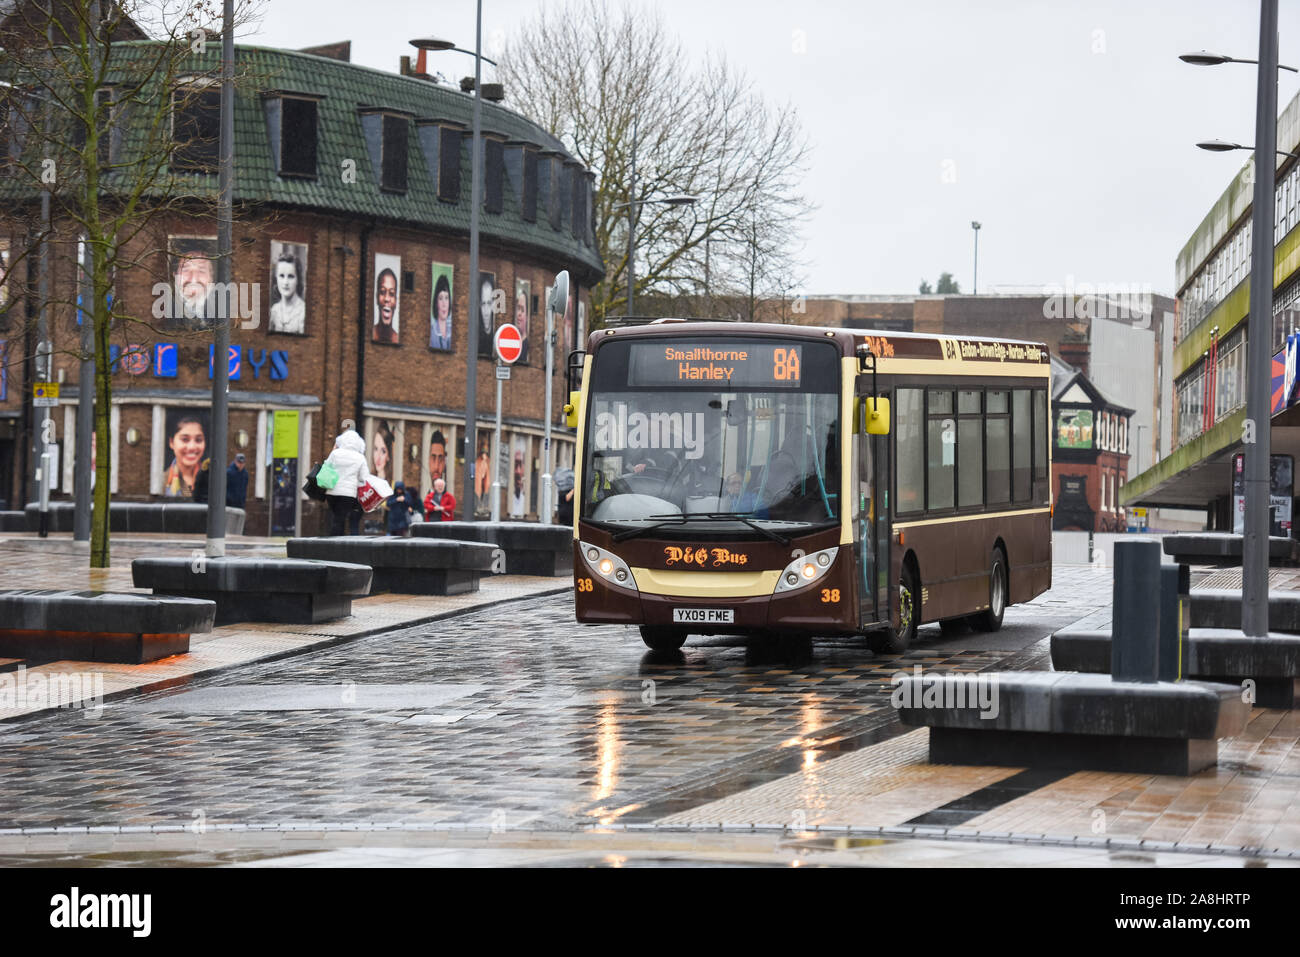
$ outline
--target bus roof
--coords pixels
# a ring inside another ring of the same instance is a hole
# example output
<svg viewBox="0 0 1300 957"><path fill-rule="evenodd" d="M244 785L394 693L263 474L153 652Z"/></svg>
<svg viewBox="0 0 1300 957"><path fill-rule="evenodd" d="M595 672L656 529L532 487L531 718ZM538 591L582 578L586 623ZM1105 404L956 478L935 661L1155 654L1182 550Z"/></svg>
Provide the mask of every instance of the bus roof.
<svg viewBox="0 0 1300 957"><path fill-rule="evenodd" d="M854 355L864 346L877 358L913 358L947 360L971 359L998 362L1035 363L1050 364L1050 353L1045 343L1014 339L885 330L871 330L748 322L669 318L651 323L620 326L594 331L589 338L589 349L608 337L677 337L683 335L717 335L728 338L748 335L805 338L833 338L846 355Z"/></svg>

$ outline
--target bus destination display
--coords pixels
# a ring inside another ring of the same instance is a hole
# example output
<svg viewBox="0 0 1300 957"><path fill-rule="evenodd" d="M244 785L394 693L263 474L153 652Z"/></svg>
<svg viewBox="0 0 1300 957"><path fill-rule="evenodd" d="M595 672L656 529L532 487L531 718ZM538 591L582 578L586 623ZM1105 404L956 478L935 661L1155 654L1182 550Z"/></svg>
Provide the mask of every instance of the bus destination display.
<svg viewBox="0 0 1300 957"><path fill-rule="evenodd" d="M714 385L747 388L800 388L803 368L803 346L798 344L773 344L746 342L723 342L703 343L697 341L686 343L633 343L629 368L629 386L687 386Z"/></svg>

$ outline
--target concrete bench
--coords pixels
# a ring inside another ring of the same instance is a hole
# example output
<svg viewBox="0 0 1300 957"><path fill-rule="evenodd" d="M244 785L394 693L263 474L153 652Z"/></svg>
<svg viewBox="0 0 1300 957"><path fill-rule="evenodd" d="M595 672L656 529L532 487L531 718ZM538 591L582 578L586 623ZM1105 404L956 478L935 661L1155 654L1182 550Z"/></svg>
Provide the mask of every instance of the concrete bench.
<svg viewBox="0 0 1300 957"><path fill-rule="evenodd" d="M182 595L215 601L217 624L254 621L312 624L350 615L352 600L370 593L371 571L365 565L288 559L150 557L132 561L133 582L138 587L153 589L154 595Z"/></svg>
<svg viewBox="0 0 1300 957"><path fill-rule="evenodd" d="M451 595L477 592L482 574L492 574L494 547L470 541L449 541L394 537L339 536L333 537L291 539L285 545L290 558L309 558L353 562L369 566L373 571L372 590L410 594Z"/></svg>
<svg viewBox="0 0 1300 957"><path fill-rule="evenodd" d="M1191 590L1191 618L1191 627L1241 629L1242 590L1229 588L1200 588ZM1268 595L1269 631L1300 633L1300 591L1282 591L1270 589Z"/></svg>
<svg viewBox="0 0 1300 957"><path fill-rule="evenodd" d="M423 539L447 539L482 542L501 549L505 556L505 573L509 574L560 577L573 574L573 534L571 526L516 522L423 522L412 526L412 536Z"/></svg>
<svg viewBox="0 0 1300 957"><path fill-rule="evenodd" d="M207 505L189 502L111 502L109 508L110 532L136 532L170 534L204 534L207 530ZM52 532L71 532L74 526L75 504L70 502L50 502L47 529ZM226 535L242 535L245 523L245 510L226 506ZM39 531L39 504L28 503L24 512L27 532Z"/></svg>
<svg viewBox="0 0 1300 957"><path fill-rule="evenodd" d="M38 660L70 660L136 664L188 652L191 634L211 632L217 608L213 602L191 598L159 597L128 593L60 590L0 590L0 656Z"/></svg>
<svg viewBox="0 0 1300 957"><path fill-rule="evenodd" d="M931 763L1031 767L1052 767L1187 775L1217 763L1217 739L1240 734L1251 711L1237 687L1189 682L1119 682L1106 675L1041 672L1005 672L993 674L908 675L894 691L903 724L929 727ZM982 694L971 694L979 679L991 684Z"/></svg>
<svg viewBox="0 0 1300 957"><path fill-rule="evenodd" d="M1254 682L1255 703L1262 707L1290 709L1300 705L1300 636L1276 633L1263 637L1249 637L1234 629L1192 628L1189 633L1187 658L1183 671L1191 679L1233 685L1240 697L1243 682L1248 679ZM1111 666L1111 636L1109 631L1067 628L1053 634L1051 640L1052 667L1058 672L1109 673Z"/></svg>
<svg viewBox="0 0 1300 957"><path fill-rule="evenodd" d="M1179 563L1237 566L1242 564L1242 535L1229 533L1182 533L1163 536L1163 551ZM1300 544L1295 539L1274 536L1269 538L1269 565L1300 565Z"/></svg>

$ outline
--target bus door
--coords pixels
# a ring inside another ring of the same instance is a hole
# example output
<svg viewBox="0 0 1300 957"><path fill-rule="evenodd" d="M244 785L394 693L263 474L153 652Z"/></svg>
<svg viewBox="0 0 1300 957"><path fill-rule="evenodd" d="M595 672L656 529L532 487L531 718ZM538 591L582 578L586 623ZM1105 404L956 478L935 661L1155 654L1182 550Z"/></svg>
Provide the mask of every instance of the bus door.
<svg viewBox="0 0 1300 957"><path fill-rule="evenodd" d="M856 497L854 512L854 559L858 573L859 621L862 626L888 620L889 612L888 568L889 562L888 452L890 435L869 435L866 430L866 414L858 416L854 438L854 474Z"/></svg>

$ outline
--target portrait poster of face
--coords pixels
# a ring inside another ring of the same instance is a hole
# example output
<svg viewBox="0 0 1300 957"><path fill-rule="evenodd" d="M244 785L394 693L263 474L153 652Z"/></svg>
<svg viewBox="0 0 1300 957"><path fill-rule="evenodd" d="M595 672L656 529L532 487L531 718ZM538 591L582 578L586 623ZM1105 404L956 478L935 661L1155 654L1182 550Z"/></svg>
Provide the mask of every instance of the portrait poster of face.
<svg viewBox="0 0 1300 957"><path fill-rule="evenodd" d="M391 485L394 480L394 458L400 451L395 448L395 433L391 421L384 419L374 421L374 429L371 438L367 464L369 472Z"/></svg>
<svg viewBox="0 0 1300 957"><path fill-rule="evenodd" d="M441 429L434 429L431 434L427 455L430 488L439 477L447 481L447 438Z"/></svg>
<svg viewBox="0 0 1300 957"><path fill-rule="evenodd" d="M269 332L302 335L306 334L305 323L305 298L308 245L273 240L270 244L270 289Z"/></svg>
<svg viewBox="0 0 1300 957"><path fill-rule="evenodd" d="M211 289L216 280L217 236L176 236L168 238L168 266L171 284L170 295L165 314L165 328L174 331L191 331L211 329L216 310Z"/></svg>
<svg viewBox="0 0 1300 957"><path fill-rule="evenodd" d="M507 491L508 516L514 518L523 518L528 512L527 485L527 438L516 434L511 441L510 468Z"/></svg>
<svg viewBox="0 0 1300 957"><path fill-rule="evenodd" d="M399 343L399 279L401 272L401 260L399 256L376 253L374 257L374 287L372 333L372 341L395 345Z"/></svg>
<svg viewBox="0 0 1300 957"><path fill-rule="evenodd" d="M192 498L201 463L209 456L207 438L210 433L210 409L201 407L167 408L164 420L164 433L167 446L163 459L167 464L163 484L163 496L171 498Z"/></svg>
<svg viewBox="0 0 1300 957"><path fill-rule="evenodd" d="M531 302L531 284L529 280L516 280L513 313L511 322L519 328L522 338L522 345L521 354L516 364L528 365L529 357L530 314Z"/></svg>
<svg viewBox="0 0 1300 957"><path fill-rule="evenodd" d="M475 498L475 512L479 515L489 514L491 506L490 490L492 482L492 470L490 460L490 451L491 437L480 434L478 442L478 450L476 458L474 478Z"/></svg>
<svg viewBox="0 0 1300 957"><path fill-rule="evenodd" d="M429 349L439 351L452 351L454 294L454 270L452 264L432 263L431 328L430 332Z"/></svg>
<svg viewBox="0 0 1300 957"><path fill-rule="evenodd" d="M478 354L480 358L493 358L493 335L497 324L494 316L496 276L493 272L480 271L477 292L479 299L479 331Z"/></svg>

